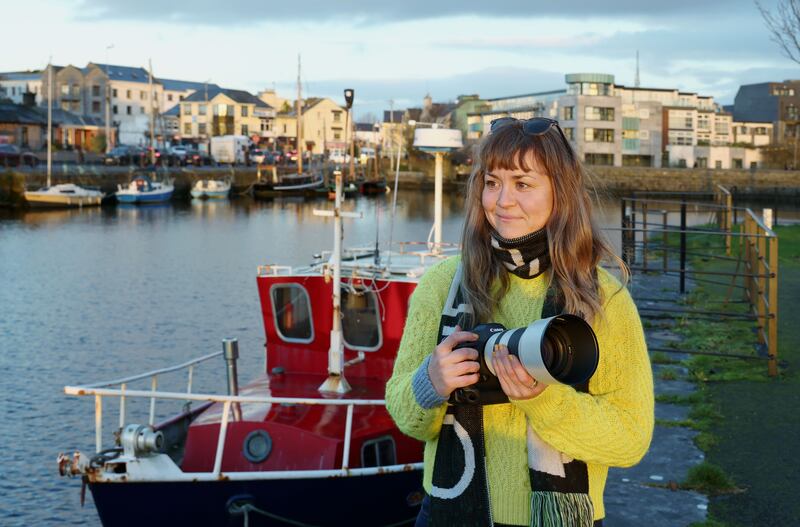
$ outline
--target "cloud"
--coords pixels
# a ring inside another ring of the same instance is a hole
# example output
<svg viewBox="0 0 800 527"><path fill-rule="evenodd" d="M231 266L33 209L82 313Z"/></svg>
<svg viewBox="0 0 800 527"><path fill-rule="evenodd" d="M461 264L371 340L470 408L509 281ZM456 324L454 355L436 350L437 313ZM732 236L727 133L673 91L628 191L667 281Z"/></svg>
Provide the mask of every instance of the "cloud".
<svg viewBox="0 0 800 527"><path fill-rule="evenodd" d="M583 19L590 17L607 19L630 18L657 18L665 16L680 16L689 21L695 16L734 11L745 6L754 7L750 0L672 0L668 2L649 2L638 0L611 0L600 2L593 0L569 0L542 2L527 0L498 0L491 2L480 0L407 0L403 2L386 2L370 0L306 0L301 3L277 1L228 0L222 4L217 0L136 0L83 0L80 5L81 17L93 19L127 19L221 26L233 24L242 25L264 22L294 21L299 22L340 21L352 21L357 24L369 24L463 16L478 16L484 18L571 18Z"/></svg>

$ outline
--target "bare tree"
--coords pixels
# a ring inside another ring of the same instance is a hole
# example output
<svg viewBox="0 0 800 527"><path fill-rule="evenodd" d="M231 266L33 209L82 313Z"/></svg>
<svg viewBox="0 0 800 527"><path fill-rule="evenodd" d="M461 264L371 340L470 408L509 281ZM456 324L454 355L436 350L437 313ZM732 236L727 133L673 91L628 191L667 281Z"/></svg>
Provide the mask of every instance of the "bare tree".
<svg viewBox="0 0 800 527"><path fill-rule="evenodd" d="M755 3L761 14L767 27L771 34L771 40L778 44L785 56L800 65L800 0L779 0L774 10L768 10L757 0Z"/></svg>

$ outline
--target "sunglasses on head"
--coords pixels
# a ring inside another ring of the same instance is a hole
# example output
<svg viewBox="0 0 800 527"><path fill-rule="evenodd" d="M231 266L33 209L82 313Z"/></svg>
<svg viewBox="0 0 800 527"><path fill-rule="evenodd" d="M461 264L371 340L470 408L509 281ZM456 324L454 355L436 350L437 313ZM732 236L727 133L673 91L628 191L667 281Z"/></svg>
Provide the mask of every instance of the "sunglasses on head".
<svg viewBox="0 0 800 527"><path fill-rule="evenodd" d="M570 144L559 124L557 120L543 117L536 117L522 120L512 117L507 116L492 120L490 123L490 134L507 125L515 123L521 123L521 128L524 134L530 136L540 136L546 134L551 128L555 127L559 132L566 143Z"/></svg>

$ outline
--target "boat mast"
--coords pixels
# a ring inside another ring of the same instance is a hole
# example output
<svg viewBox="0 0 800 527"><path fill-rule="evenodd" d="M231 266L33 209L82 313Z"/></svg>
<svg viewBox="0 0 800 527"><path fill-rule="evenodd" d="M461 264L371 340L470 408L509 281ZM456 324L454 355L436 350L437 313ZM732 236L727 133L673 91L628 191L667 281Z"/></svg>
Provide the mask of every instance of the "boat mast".
<svg viewBox="0 0 800 527"><path fill-rule="evenodd" d="M53 86L52 63L52 59L49 60L48 67L48 114L47 137L47 185L48 189L51 185L52 157L52 110Z"/></svg>
<svg viewBox="0 0 800 527"><path fill-rule="evenodd" d="M328 378L317 390L324 392L343 394L349 392L351 388L344 375L344 344L341 323L341 268L343 229L342 218L362 218L361 213L341 211L343 186L341 170L334 171L336 193L334 210L313 210L315 216L334 217L334 245L331 263L333 274L332 288L333 292L333 308L332 327L330 335L330 346L328 354Z"/></svg>
<svg viewBox="0 0 800 527"><path fill-rule="evenodd" d="M148 103L150 107L149 110L149 120L150 142L150 161L151 165L155 166L155 147L154 126L153 103L153 85L152 64L152 60L149 58L149 73L148 78L149 90Z"/></svg>
<svg viewBox="0 0 800 527"><path fill-rule="evenodd" d="M301 87L301 57L298 53L298 64L297 87L296 115L297 119L296 127L297 137L296 143L297 147L297 171L298 175L302 175L303 169L302 134L302 110Z"/></svg>

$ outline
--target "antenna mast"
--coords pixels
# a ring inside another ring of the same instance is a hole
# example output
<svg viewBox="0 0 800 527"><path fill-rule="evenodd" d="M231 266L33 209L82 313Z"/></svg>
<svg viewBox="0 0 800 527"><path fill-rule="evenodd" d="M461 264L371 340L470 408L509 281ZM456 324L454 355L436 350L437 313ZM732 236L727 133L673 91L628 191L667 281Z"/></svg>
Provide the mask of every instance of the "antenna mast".
<svg viewBox="0 0 800 527"><path fill-rule="evenodd" d="M296 130L297 140L297 171L298 175L301 175L303 171L302 130L302 110L301 87L301 58L299 53L298 56L297 92L296 112L297 116Z"/></svg>
<svg viewBox="0 0 800 527"><path fill-rule="evenodd" d="M640 78L639 57L639 51L637 48L636 55L636 66L635 79L634 84L636 88L640 87Z"/></svg>

